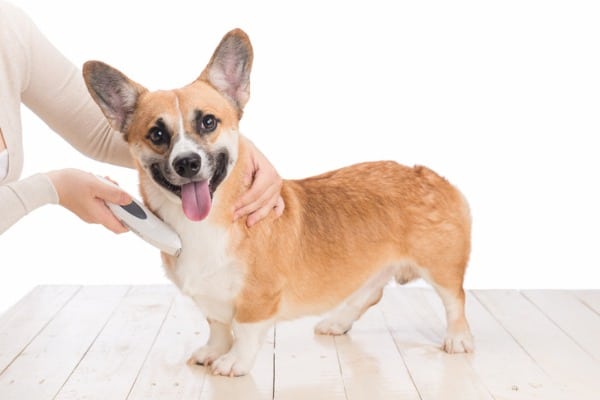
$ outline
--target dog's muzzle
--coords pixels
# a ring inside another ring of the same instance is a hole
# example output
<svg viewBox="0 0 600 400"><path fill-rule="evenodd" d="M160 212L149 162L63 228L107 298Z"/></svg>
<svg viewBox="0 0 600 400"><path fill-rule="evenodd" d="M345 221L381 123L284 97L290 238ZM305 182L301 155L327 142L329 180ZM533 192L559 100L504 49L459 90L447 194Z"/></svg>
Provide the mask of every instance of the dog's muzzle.
<svg viewBox="0 0 600 400"><path fill-rule="evenodd" d="M203 161L199 154L193 153L187 153L178 156L174 159L170 167L160 162L155 162L150 165L150 172L154 181L161 186L181 198L181 191L182 185L190 181L194 181L202 166ZM212 175L209 181L209 189L211 197L227 175L229 160L229 154L226 149L216 153L203 162L209 163L212 167ZM172 174L176 179L172 180L169 178ZM168 171L163 170L165 167Z"/></svg>
<svg viewBox="0 0 600 400"><path fill-rule="evenodd" d="M194 153L188 153L186 154L177 156L173 161L172 166L175 172L180 176L184 178L193 178L200 170L202 162L201 158L198 154Z"/></svg>

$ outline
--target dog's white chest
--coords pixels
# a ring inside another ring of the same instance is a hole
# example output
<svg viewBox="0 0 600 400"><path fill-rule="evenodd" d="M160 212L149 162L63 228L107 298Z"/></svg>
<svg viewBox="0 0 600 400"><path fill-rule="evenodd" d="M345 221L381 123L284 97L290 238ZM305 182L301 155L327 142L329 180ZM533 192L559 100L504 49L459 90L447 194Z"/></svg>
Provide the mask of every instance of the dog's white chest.
<svg viewBox="0 0 600 400"><path fill-rule="evenodd" d="M165 213L164 218L180 235L182 242L182 250L175 264L175 268L167 268L167 275L178 287L184 294L190 296L199 307L206 317L225 322L230 321L233 317L233 302L242 285L243 273L239 263L230 253L229 240L229 234L225 229L206 220L201 222L190 222L179 212L170 219L171 213Z"/></svg>

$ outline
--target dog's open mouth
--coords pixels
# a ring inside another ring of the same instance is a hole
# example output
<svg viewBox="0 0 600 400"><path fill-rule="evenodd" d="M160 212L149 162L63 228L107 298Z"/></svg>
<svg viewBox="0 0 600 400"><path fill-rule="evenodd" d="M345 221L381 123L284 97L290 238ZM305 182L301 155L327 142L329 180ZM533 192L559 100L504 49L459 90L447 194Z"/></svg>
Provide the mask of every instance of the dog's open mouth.
<svg viewBox="0 0 600 400"><path fill-rule="evenodd" d="M150 166L151 173L154 181L177 196L181 198L183 211L187 218L193 221L201 221L207 217L211 209L213 196L216 189L224 179L227 173L227 167L229 158L227 152L221 152L216 155L214 172L211 180L193 180L182 185L178 185L174 184L167 179L164 174L159 163L155 163Z"/></svg>
<svg viewBox="0 0 600 400"><path fill-rule="evenodd" d="M161 170L159 163L153 163L150 167L151 172L153 180L158 184L179 197L181 197L181 186L172 184L171 182L167 180Z"/></svg>

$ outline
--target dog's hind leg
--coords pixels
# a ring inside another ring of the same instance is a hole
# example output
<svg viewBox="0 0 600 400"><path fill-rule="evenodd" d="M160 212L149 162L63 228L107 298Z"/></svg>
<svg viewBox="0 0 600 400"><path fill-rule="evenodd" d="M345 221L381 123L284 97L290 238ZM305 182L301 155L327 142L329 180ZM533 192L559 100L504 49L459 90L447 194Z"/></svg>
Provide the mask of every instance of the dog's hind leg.
<svg viewBox="0 0 600 400"><path fill-rule="evenodd" d="M433 286L440 297L445 308L447 324L447 333L443 345L443 350L449 353L468 353L474 351L474 342L465 314L465 293L462 286L462 279L447 280L442 284L442 280L436 279L424 274L424 278Z"/></svg>
<svg viewBox="0 0 600 400"><path fill-rule="evenodd" d="M354 322L370 307L378 303L382 296L384 287L389 281L393 275L391 267L383 270L371 278L359 289L351 295L340 305L336 308L324 319L319 322L315 327L315 334L332 335L340 335L344 334L350 330Z"/></svg>
<svg viewBox="0 0 600 400"><path fill-rule="evenodd" d="M474 352L474 341L465 316L465 294L462 287L454 290L440 287L435 288L440 296L445 307L447 320L447 333L444 341L443 348L446 352L451 353Z"/></svg>
<svg viewBox="0 0 600 400"><path fill-rule="evenodd" d="M329 335L342 335L349 331L356 320L371 306L378 303L383 293L383 287L377 288L369 288L371 289L368 293L362 288L317 324L314 330L316 334Z"/></svg>

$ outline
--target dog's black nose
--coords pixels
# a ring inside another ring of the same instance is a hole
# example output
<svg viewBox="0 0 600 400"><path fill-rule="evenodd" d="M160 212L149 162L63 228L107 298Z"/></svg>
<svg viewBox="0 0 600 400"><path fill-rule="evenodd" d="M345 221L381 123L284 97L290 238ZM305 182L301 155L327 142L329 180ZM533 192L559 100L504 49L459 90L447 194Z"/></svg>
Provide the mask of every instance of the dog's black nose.
<svg viewBox="0 0 600 400"><path fill-rule="evenodd" d="M190 153L182 155L176 157L173 162L173 167L177 174L181 176L181 177L190 178L196 175L199 171L201 167L201 159L199 155L195 153Z"/></svg>

